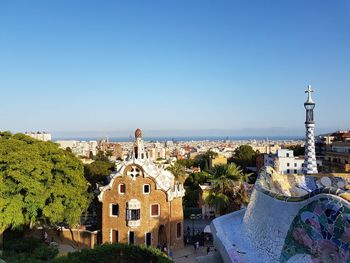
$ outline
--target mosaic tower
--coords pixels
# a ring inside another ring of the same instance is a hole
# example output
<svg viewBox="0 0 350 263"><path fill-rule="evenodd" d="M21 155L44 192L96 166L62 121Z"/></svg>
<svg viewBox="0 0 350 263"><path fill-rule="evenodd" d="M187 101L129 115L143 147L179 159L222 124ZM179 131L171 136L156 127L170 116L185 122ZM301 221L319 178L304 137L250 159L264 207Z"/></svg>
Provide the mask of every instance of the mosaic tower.
<svg viewBox="0 0 350 263"><path fill-rule="evenodd" d="M304 174L317 174L318 172L317 168L315 148L314 129L315 126L314 121L314 111L315 103L312 99L311 93L315 91L313 90L312 90L310 84L305 92L309 95L308 96L307 100L304 104L304 106L306 110L306 120L305 124L306 128L306 132L305 155L304 166L303 168Z"/></svg>

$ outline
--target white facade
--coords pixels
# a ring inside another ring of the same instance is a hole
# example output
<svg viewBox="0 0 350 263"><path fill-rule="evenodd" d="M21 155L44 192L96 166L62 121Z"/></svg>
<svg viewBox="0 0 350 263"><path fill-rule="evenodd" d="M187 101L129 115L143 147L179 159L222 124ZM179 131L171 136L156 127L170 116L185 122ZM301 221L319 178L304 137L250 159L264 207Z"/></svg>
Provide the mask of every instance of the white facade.
<svg viewBox="0 0 350 263"><path fill-rule="evenodd" d="M278 150L277 150L276 154L268 154L264 155L264 166L268 166L272 167L280 174L302 174L303 165L304 161L304 158L294 157L294 153L292 150L284 149L280 149Z"/></svg>
<svg viewBox="0 0 350 263"><path fill-rule="evenodd" d="M60 145L60 148L65 149L70 148L75 155L80 156L87 156L87 158L90 154L91 151L93 155L96 155L97 151L97 147L98 145L97 141L86 141L66 140L60 140L55 142Z"/></svg>
<svg viewBox="0 0 350 263"><path fill-rule="evenodd" d="M25 135L29 136L35 139L43 141L51 141L51 137L52 138L50 133L42 132L25 132Z"/></svg>

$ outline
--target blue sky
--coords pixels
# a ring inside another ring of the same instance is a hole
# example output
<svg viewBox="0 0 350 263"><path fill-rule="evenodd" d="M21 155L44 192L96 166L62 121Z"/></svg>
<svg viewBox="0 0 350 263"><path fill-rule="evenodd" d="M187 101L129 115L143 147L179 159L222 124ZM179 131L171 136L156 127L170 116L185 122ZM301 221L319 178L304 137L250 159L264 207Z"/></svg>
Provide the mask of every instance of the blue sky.
<svg viewBox="0 0 350 263"><path fill-rule="evenodd" d="M244 134L245 129L254 130L257 135L281 128L282 134L286 129L302 135L304 127L304 114L303 103L306 98L303 92L309 83L316 89L316 124L319 131L350 128L350 1L206 1L202 0L166 1L31 1L2 0L0 6L0 130L22 131L31 130L44 130L56 133L64 131L75 133L90 131L102 132L129 131L139 127L145 130L171 131L176 135L177 131L191 131L193 136L196 130L225 130Z"/></svg>

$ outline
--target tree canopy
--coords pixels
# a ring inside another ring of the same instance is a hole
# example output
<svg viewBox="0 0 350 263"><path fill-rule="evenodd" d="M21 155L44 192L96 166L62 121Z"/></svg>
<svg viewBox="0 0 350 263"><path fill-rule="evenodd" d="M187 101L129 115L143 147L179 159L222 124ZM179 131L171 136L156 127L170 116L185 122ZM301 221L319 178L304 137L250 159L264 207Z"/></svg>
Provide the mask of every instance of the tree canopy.
<svg viewBox="0 0 350 263"><path fill-rule="evenodd" d="M300 145L293 145L286 147L287 149L292 150L293 150L294 154L294 156L303 156L305 153L305 147L304 147Z"/></svg>
<svg viewBox="0 0 350 263"><path fill-rule="evenodd" d="M248 166L256 166L256 158L259 153L253 150L253 148L249 145L242 145L235 149L234 154L230 161L231 161L244 168L245 168Z"/></svg>
<svg viewBox="0 0 350 263"><path fill-rule="evenodd" d="M247 179L249 175L243 173L243 171L240 167L233 163L226 165L221 165L215 166L211 172L213 177L211 188L208 196L206 201L211 205L216 206L217 210L222 214L238 210L240 209L242 205L246 205L249 200L243 184Z"/></svg>
<svg viewBox="0 0 350 263"><path fill-rule="evenodd" d="M186 168L183 164L179 162L175 162L175 163L167 168L167 170L171 172L174 176L176 181L183 183L186 179L187 175L186 172Z"/></svg>
<svg viewBox="0 0 350 263"><path fill-rule="evenodd" d="M212 178L210 174L204 171L203 172L193 173L188 176L184 184L186 190L184 200L184 205L187 207L196 207L198 206L199 196L199 185L202 184L207 183L210 178Z"/></svg>
<svg viewBox="0 0 350 263"><path fill-rule="evenodd" d="M95 184L100 184L104 183L109 176L115 169L115 164L109 161L105 161L97 160L89 164L84 165L84 173L85 177L91 185L92 189L97 185Z"/></svg>
<svg viewBox="0 0 350 263"><path fill-rule="evenodd" d="M90 201L90 197L87 191L89 183L85 180L83 172L83 164L71 153L58 147L56 143L39 141L20 133L13 135L8 132L0 132L0 237L2 232L9 228L19 228L23 226L33 225L37 222L54 225L63 223L69 226L73 226L79 223L80 216L87 208Z"/></svg>

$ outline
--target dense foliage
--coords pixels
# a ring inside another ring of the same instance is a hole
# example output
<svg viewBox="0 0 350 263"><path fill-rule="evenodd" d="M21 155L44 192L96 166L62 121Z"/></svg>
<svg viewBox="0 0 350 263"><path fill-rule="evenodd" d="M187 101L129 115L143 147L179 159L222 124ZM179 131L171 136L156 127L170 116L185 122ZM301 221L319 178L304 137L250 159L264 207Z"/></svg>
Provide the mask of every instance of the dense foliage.
<svg viewBox="0 0 350 263"><path fill-rule="evenodd" d="M109 161L105 161L97 160L89 164L84 165L84 174L86 179L94 189L96 185L97 184L101 184L105 183L107 179L110 175L115 169L115 164Z"/></svg>
<svg viewBox="0 0 350 263"><path fill-rule="evenodd" d="M304 156L305 152L305 147L304 147L300 145L290 145L292 146L288 146L287 149L292 150L293 150L294 156Z"/></svg>
<svg viewBox="0 0 350 263"><path fill-rule="evenodd" d="M56 257L58 253L58 249L54 247L49 246L42 241L38 239L34 238L14 238L16 239L6 240L4 247L4 251L2 257L7 263L40 263L49 262Z"/></svg>
<svg viewBox="0 0 350 263"><path fill-rule="evenodd" d="M118 243L116 244L105 244L100 246L93 249L84 249L80 251L76 252L70 253L66 256L57 258L51 262L53 263L117 263L169 263L174 262L159 250L155 248L151 247L139 246Z"/></svg>
<svg viewBox="0 0 350 263"><path fill-rule="evenodd" d="M0 238L2 235L3 231L9 228L13 229L32 225L38 222L53 225L63 223L70 226L76 225L79 221L81 215L87 208L90 201L90 197L87 191L88 184L84 177L82 163L71 153L65 150L60 149L55 143L36 140L23 134L17 134L13 135L7 131L0 133Z"/></svg>
<svg viewBox="0 0 350 263"><path fill-rule="evenodd" d="M256 166L256 158L259 153L259 152L254 151L252 147L249 145L242 145L235 149L234 154L232 158L230 158L229 162L232 162L244 168L251 166Z"/></svg>
<svg viewBox="0 0 350 263"><path fill-rule="evenodd" d="M249 175L243 173L240 167L233 163L226 165L219 165L214 167L211 173L213 177L210 191L206 201L210 204L215 206L220 214L223 214L238 210L240 209L242 205L246 205L249 200L246 191L244 187L244 183Z"/></svg>
<svg viewBox="0 0 350 263"><path fill-rule="evenodd" d="M171 172L174 176L176 181L183 183L186 179L187 176L186 171L186 167L182 164L178 162L175 162L175 163L167 168L167 170Z"/></svg>
<svg viewBox="0 0 350 263"><path fill-rule="evenodd" d="M212 178L210 174L206 172L199 172L197 173L193 173L189 175L184 184L186 190L184 199L184 203L185 207L196 207L198 206L199 196L199 189L200 189L199 185L202 184L206 183Z"/></svg>

